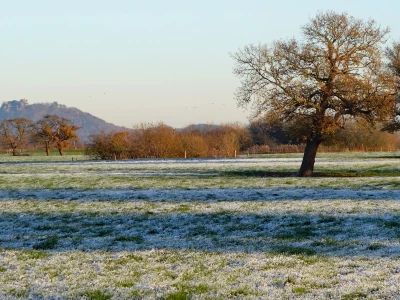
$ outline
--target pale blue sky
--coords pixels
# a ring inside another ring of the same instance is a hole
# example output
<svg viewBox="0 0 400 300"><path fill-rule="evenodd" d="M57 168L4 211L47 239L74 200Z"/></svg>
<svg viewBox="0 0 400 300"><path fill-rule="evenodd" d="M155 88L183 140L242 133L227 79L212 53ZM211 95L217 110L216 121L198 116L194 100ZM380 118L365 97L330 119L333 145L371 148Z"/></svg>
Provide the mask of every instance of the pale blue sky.
<svg viewBox="0 0 400 300"><path fill-rule="evenodd" d="M115 124L129 127L142 122L162 122L175 127L182 127L194 123L207 123L246 122L250 112L237 107L233 95L240 82L232 73L234 63L229 54L248 44L268 43L283 38L300 37L300 28L319 12L330 10L344 12L361 19L375 19L380 26L391 28L390 39L400 40L400 0L362 1L356 0L316 1L312 0L286 1L233 1L199 1L73 0L66 1L30 0L0 0L0 67L0 102L25 98L31 103L55 102L78 108Z"/></svg>

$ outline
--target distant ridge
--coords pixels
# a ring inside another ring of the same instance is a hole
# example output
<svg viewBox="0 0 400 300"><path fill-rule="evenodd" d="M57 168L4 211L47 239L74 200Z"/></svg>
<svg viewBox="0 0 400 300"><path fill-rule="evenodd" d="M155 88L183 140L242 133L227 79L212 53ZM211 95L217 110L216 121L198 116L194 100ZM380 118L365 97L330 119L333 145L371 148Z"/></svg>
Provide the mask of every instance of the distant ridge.
<svg viewBox="0 0 400 300"><path fill-rule="evenodd" d="M187 127L177 129L178 131L185 132L192 132L204 133L209 132L222 127L222 125L208 124L200 123L198 124L193 124L186 126Z"/></svg>
<svg viewBox="0 0 400 300"><path fill-rule="evenodd" d="M36 121L43 117L45 114L55 115L69 119L77 126L82 127L77 132L82 142L87 142L89 135L103 131L108 132L126 130L126 128L114 125L105 121L86 112L84 112L74 107L68 107L57 102L49 103L44 103L28 104L28 100L24 99L19 100L15 100L3 102L0 109L0 122L6 119L21 118L22 117Z"/></svg>

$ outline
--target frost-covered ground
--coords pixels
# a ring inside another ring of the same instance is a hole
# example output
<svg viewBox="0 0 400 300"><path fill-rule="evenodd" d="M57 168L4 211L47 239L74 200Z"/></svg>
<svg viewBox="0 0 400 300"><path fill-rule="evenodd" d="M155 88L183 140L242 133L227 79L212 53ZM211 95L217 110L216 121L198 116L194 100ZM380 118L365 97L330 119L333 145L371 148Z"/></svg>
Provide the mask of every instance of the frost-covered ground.
<svg viewBox="0 0 400 300"><path fill-rule="evenodd" d="M315 178L298 178L294 176L301 161L300 155L275 156L221 160L145 160L114 162L85 161L83 157L74 162L71 158L19 157L0 156L0 299L28 298L35 299L133 299L224 299L228 298L253 299L400 299L400 153L319 154Z"/></svg>

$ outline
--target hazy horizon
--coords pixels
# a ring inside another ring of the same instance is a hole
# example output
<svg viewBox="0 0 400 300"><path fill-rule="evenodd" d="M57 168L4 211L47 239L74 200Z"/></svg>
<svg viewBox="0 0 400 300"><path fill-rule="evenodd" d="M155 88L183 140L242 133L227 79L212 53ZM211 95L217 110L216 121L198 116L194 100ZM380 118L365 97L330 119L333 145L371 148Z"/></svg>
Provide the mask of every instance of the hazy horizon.
<svg viewBox="0 0 400 300"><path fill-rule="evenodd" d="M276 1L205 1L193 3L186 1L154 1L150 3L135 1L71 1L60 3L47 0L40 1L4 1L0 15L0 35L3 46L1 52L2 66L0 98L2 102L26 98L30 104L55 102L82 110L116 125L128 127L144 122L160 122L178 128L193 124L247 123L252 111L236 107L234 93L240 82L232 73L234 62L229 55L247 44L270 43L277 39L300 38L301 27L319 12L327 11L346 12L350 15L364 20L373 19L383 27L390 27L389 42L400 39L400 21L396 16L400 3L394 0L372 1L336 1L332 3L311 0L307 1Z"/></svg>

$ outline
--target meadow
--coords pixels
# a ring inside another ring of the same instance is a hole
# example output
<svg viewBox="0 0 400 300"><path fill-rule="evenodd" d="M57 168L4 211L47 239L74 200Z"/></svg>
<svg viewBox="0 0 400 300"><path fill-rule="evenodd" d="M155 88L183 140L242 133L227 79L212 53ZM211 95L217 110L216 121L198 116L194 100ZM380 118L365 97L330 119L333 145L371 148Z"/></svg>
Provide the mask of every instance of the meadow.
<svg viewBox="0 0 400 300"><path fill-rule="evenodd" d="M295 176L301 162L301 154L273 155L232 159L201 159L92 161L81 155L44 157L38 155L23 157L0 156L0 299L290 299L400 299L400 152L373 153L322 153L317 156L315 178L299 178Z"/></svg>

